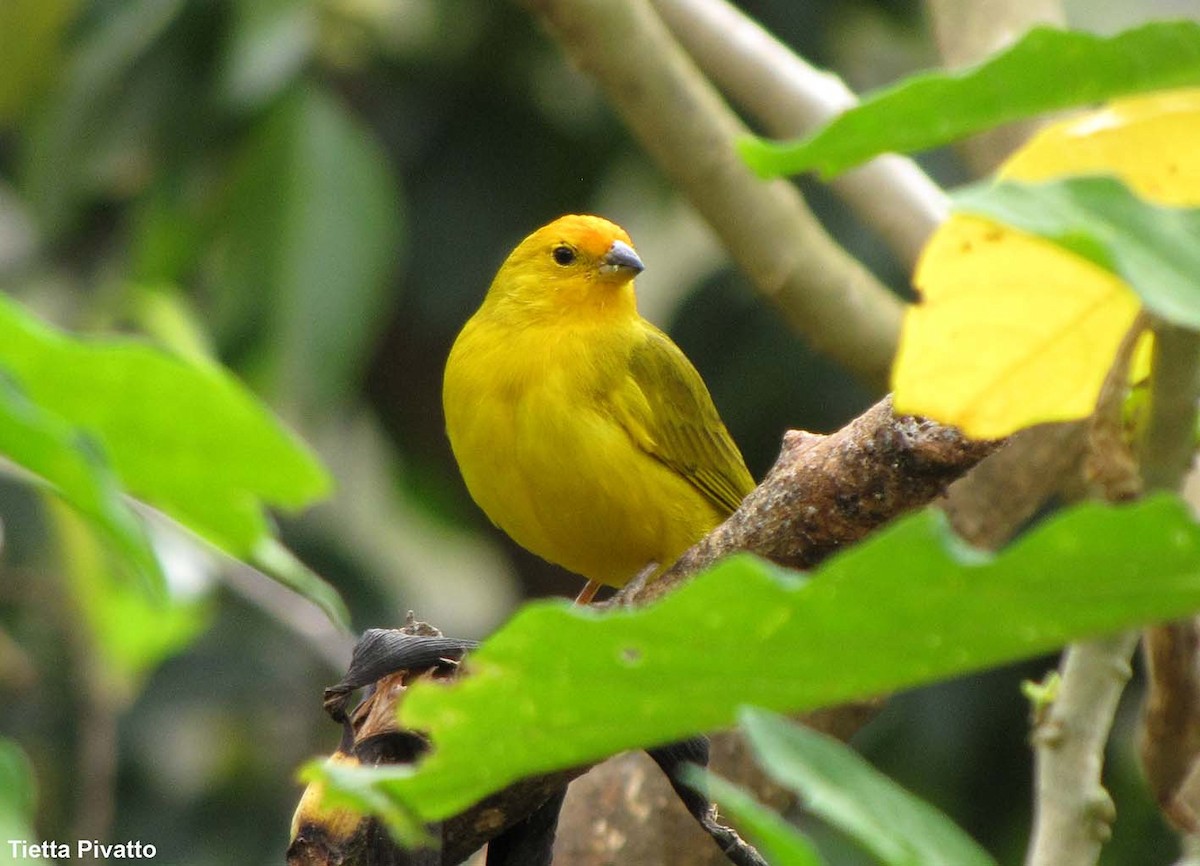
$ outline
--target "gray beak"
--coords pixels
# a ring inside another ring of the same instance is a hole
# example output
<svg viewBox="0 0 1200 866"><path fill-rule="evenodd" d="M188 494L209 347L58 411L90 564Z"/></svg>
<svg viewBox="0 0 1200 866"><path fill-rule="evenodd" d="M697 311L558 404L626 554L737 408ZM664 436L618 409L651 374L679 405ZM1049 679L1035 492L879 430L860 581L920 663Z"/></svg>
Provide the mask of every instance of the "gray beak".
<svg viewBox="0 0 1200 866"><path fill-rule="evenodd" d="M632 247L619 240L615 240L607 252L601 259L601 273L612 273L623 269L631 271L635 275L643 271L645 266Z"/></svg>

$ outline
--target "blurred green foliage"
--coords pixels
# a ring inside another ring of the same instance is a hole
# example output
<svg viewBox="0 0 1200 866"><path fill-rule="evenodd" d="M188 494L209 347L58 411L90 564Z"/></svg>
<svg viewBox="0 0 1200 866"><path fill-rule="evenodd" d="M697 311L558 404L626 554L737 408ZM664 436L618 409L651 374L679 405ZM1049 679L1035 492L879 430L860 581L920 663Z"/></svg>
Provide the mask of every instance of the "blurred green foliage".
<svg viewBox="0 0 1200 866"><path fill-rule="evenodd" d="M5 0L0 2L0 289L63 329L91 334L136 334L202 369L226 364L316 448L340 489L330 503L302 517L279 517L284 541L339 588L357 627L399 623L407 607L459 637L482 636L525 595L571 592L572 580L514 548L487 525L468 500L445 446L439 402L442 363L459 325L470 315L506 250L531 229L566 211L601 211L629 228L650 268L639 281L640 296L700 368L756 476L769 467L784 428L831 429L859 410L871 395L799 344L729 267L709 234L642 156L586 78L564 65L555 48L517 5L488 0ZM25 482L0 477L0 826L28 833L30 773L39 791L32 832L47 840L108 833L156 844L161 860L179 866L281 863L297 794L294 769L312 755L330 750L338 733L320 711L321 688L336 679L348 646L319 613L298 606L294 596L170 532L151 536L166 578L167 607L153 607L113 567L78 513L50 503ZM1028 815L1028 761L1014 669L900 697L862 741L881 764L992 849L1015 856ZM930 49L913 2L759 0L745 6L807 57L843 70L857 87L886 82L895 73L927 63ZM1169 837L1133 782L1132 761L1119 754L1114 762L1118 798L1131 788L1109 862L1148 863L1138 852L1167 850ZM205 425L227 414L174 385L132 401L131 392L104 393L105 360L81 363L98 382L86 396ZM240 452L263 476L320 487L304 466L269 465L274 455L253 450L254 433L232 428L207 445L213 464L194 467L196 483L216 483L222 458ZM901 289L900 269L822 188L806 185L806 194L844 245ZM103 463L66 468L82 479L76 504L112 500ZM195 489L176 490L175 515L193 508L216 520ZM163 455L160 441L121 441L149 464ZM307 572L273 547L279 571L302 583ZM125 335L118 344L126 355L145 352Z"/></svg>
<svg viewBox="0 0 1200 866"><path fill-rule="evenodd" d="M27 757L18 745L7 739L0 739L0 834L6 839L31 839L35 806L35 788L32 768Z"/></svg>

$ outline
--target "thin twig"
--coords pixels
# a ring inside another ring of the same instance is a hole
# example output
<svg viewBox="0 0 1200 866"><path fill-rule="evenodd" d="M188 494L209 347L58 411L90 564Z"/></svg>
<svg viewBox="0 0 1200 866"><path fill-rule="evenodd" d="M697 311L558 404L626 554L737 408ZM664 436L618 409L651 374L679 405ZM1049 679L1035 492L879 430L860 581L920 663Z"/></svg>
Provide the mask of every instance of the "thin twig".
<svg viewBox="0 0 1200 866"><path fill-rule="evenodd" d="M1139 755L1147 782L1156 800L1173 825L1179 830L1193 833L1200 832L1200 800L1198 796L1196 759L1200 752L1200 683L1197 678L1197 660L1200 647L1200 629L1196 618L1151 626L1144 631L1143 646L1147 685L1138 734Z"/></svg>
<svg viewBox="0 0 1200 866"><path fill-rule="evenodd" d="M1077 643L1068 648L1061 669L1061 684L1051 708L1035 729L1034 740L1037 768L1035 792L1035 827L1026 866L1082 866L1095 863L1104 842L1108 840L1115 809L1101 782L1103 754L1119 698L1130 675L1129 659L1137 643L1137 632L1128 632L1104 639Z"/></svg>
<svg viewBox="0 0 1200 866"><path fill-rule="evenodd" d="M660 16L700 66L719 86L773 136L792 137L808 133L859 102L857 97L838 76L812 66L741 11L724 0L652 0ZM944 192L909 158L888 154L831 180L828 185L866 224L876 230L899 260L911 267L934 229L945 219L949 208Z"/></svg>
<svg viewBox="0 0 1200 866"><path fill-rule="evenodd" d="M1139 637L1135 631L1099 640L1069 646L1062 668L1061 688L1050 710L1035 729L1036 781L1035 827L1026 866L1091 866L1096 862L1114 816L1113 804L1100 784L1104 748L1120 694L1127 679L1129 660ZM1197 402L1200 398L1200 334L1160 323L1156 327L1149 415L1139 454L1143 481L1148 490L1179 490L1190 461Z"/></svg>
<svg viewBox="0 0 1200 866"><path fill-rule="evenodd" d="M795 187L784 181L762 181L738 157L734 143L749 132L695 66L645 0L523 0L547 26L570 59L596 80L638 141L717 232L729 252L762 292L812 345L883 391L898 337L901 309L899 301L866 269L831 239L807 208Z"/></svg>

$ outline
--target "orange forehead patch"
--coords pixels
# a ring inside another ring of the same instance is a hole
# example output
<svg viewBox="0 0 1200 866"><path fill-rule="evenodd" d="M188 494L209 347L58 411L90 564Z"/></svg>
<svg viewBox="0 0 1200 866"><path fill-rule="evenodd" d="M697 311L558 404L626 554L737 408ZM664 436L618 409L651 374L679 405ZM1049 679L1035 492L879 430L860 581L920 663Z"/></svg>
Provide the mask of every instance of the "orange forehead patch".
<svg viewBox="0 0 1200 866"><path fill-rule="evenodd" d="M544 234L553 236L547 240L560 240L571 244L581 251L594 257L600 257L609 250L615 240L632 245L629 235L620 226L600 217L589 215L566 215L547 225L536 234L540 235Z"/></svg>

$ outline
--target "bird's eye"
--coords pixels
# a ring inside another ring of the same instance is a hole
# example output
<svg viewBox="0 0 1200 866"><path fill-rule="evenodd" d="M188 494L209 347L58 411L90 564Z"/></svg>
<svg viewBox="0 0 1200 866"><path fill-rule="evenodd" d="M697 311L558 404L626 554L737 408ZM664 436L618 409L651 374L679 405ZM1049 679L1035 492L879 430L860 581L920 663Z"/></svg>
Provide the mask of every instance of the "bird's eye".
<svg viewBox="0 0 1200 866"><path fill-rule="evenodd" d="M553 249L552 256L555 262L561 266L566 266L572 264L576 258L576 253L572 248L566 245L559 245Z"/></svg>

